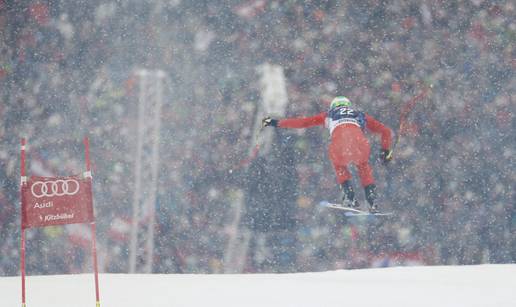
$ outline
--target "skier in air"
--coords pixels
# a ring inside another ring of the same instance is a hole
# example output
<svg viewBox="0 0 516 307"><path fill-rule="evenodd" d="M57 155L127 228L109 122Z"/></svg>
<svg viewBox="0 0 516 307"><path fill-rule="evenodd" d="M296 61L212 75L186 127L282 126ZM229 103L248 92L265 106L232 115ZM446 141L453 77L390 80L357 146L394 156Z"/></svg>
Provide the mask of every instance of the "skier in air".
<svg viewBox="0 0 516 307"><path fill-rule="evenodd" d="M343 191L342 201L343 205L357 210L360 206L356 199L351 180L351 174L348 169L348 165L352 163L356 165L369 207L370 213L378 213L378 207L375 202L376 196L376 187L372 169L369 163L370 145L364 134L365 129L381 136L381 151L380 156L383 162L387 163L392 159L391 140L391 131L379 121L364 112L354 109L350 100L343 96L338 96L333 99L327 112L322 112L314 116L301 118L273 119L269 117L262 118L262 127L270 126L284 128L305 128L314 126L325 125L330 131L329 157L336 172L337 180Z"/></svg>

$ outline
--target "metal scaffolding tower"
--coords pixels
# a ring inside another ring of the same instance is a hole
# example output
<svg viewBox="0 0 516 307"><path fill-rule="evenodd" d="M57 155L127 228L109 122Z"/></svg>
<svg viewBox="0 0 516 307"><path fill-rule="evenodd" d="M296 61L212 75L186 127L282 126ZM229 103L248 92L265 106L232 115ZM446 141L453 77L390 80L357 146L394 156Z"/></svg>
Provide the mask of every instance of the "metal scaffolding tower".
<svg viewBox="0 0 516 307"><path fill-rule="evenodd" d="M155 207L158 183L160 130L161 112L163 101L164 84L166 77L165 71L157 70L143 70L137 70L139 88L138 103L138 111L135 159L134 166L134 185L132 205L133 209L129 251L129 273L151 273L153 262L155 215Z"/></svg>

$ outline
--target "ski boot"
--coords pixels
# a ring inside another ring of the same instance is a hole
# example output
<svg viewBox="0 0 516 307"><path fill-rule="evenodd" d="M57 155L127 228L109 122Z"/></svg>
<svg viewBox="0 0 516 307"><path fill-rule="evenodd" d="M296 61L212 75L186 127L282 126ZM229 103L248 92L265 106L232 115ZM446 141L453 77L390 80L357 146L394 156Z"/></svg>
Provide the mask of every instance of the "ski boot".
<svg viewBox="0 0 516 307"><path fill-rule="evenodd" d="M344 182L341 185L343 191L342 202L343 206L348 207L353 209L357 209L361 206L355 198L355 194L352 186L350 180L348 180Z"/></svg>
<svg viewBox="0 0 516 307"><path fill-rule="evenodd" d="M375 184L370 184L364 188L365 192L365 196L367 201L369 204L369 212L373 214L375 213L379 213L379 211L378 207L374 202L376 198L376 188Z"/></svg>

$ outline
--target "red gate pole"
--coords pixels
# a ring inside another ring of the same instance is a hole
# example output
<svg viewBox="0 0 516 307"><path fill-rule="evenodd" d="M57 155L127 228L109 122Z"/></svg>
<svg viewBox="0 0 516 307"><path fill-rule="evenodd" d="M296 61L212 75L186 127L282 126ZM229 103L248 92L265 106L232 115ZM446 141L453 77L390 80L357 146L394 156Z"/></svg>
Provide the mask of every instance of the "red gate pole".
<svg viewBox="0 0 516 307"><path fill-rule="evenodd" d="M97 259L96 238L96 224L94 220L91 224L92 244L92 252L94 272L95 285L96 307L100 307L99 289L98 276L98 263ZM89 141L88 137L84 137L85 156L86 170L85 177L89 179L90 183L92 182L91 165L89 151Z"/></svg>
<svg viewBox="0 0 516 307"><path fill-rule="evenodd" d="M23 195L22 188L25 183L26 185L25 162L25 152L26 142L25 138L21 138L21 146L20 167L21 171L20 172L21 176L20 185L20 209L21 215L20 213L21 221L21 244L20 267L21 273L22 299L22 307L26 307L25 282L25 230L23 224Z"/></svg>

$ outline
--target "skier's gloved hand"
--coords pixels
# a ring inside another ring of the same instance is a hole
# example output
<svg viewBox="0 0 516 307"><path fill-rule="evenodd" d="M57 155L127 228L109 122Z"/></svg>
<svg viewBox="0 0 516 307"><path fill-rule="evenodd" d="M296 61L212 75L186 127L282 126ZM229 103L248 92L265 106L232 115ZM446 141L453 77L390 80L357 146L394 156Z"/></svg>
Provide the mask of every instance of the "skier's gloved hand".
<svg viewBox="0 0 516 307"><path fill-rule="evenodd" d="M277 127L278 125L278 120L270 118L269 116L262 119L262 127L269 127L267 126Z"/></svg>
<svg viewBox="0 0 516 307"><path fill-rule="evenodd" d="M391 149L382 149L380 153L380 157L383 163L385 164L389 163L392 159L393 158L392 151Z"/></svg>

